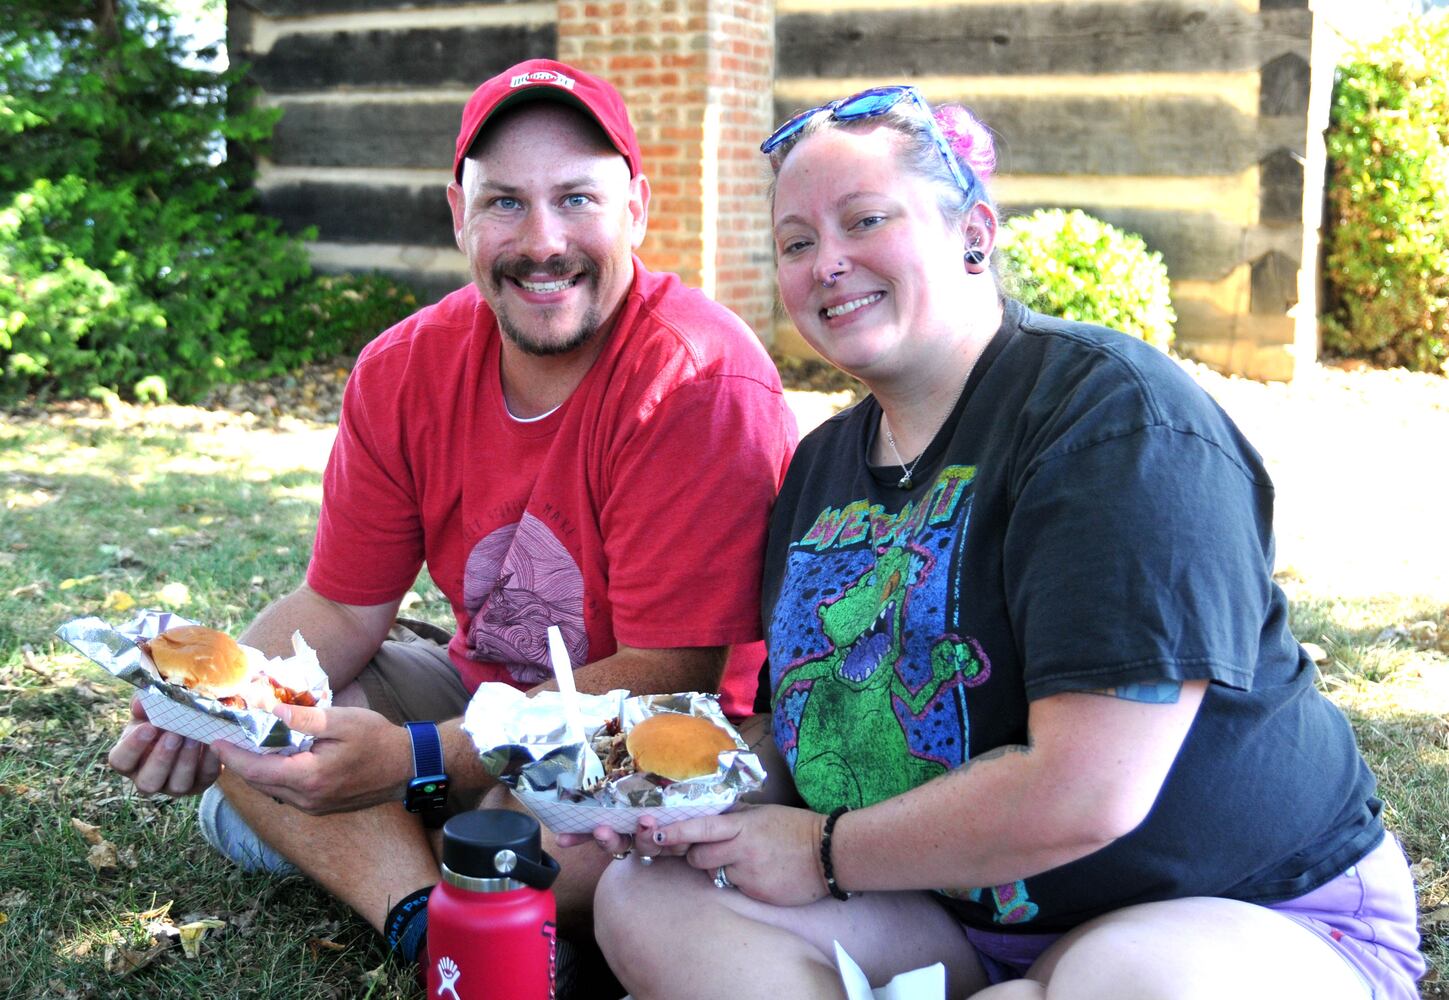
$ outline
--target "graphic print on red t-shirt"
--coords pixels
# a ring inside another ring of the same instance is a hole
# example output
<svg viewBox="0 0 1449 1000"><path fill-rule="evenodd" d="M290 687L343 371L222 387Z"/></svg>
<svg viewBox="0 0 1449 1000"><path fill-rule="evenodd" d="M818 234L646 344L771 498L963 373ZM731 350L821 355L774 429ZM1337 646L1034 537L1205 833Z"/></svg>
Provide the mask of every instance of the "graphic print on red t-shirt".
<svg viewBox="0 0 1449 1000"><path fill-rule="evenodd" d="M464 571L464 604L468 617L466 654L470 659L501 664L519 683L533 684L552 678L547 645L547 626L559 625L574 665L588 663L588 641L583 614L584 577L565 547L540 520L526 512L519 522L497 528L477 543L469 554Z"/></svg>

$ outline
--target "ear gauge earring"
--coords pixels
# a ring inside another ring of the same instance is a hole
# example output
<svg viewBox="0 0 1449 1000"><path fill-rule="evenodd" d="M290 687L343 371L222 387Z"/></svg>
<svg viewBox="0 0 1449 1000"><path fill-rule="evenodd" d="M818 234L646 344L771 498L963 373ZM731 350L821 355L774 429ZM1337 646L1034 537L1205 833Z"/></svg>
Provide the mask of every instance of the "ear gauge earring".
<svg viewBox="0 0 1449 1000"><path fill-rule="evenodd" d="M984 252L974 247L965 252L964 259L968 269L975 273L980 273L983 264L986 258Z"/></svg>

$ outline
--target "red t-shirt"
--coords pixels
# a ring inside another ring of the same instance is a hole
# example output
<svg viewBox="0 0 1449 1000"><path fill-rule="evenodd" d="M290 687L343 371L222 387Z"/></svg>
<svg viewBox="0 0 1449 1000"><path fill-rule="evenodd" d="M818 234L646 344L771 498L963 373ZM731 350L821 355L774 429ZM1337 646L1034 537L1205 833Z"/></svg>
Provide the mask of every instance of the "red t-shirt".
<svg viewBox="0 0 1449 1000"><path fill-rule="evenodd" d="M458 626L448 650L469 690L487 680L529 687L550 677L546 627L559 624L576 666L608 657L621 644L639 648L733 645L721 705L734 717L750 712L762 652L759 593L768 515L796 440L796 426L771 360L750 330L733 314L669 274L652 274L635 258L635 281L598 359L566 402L542 420L521 423L507 412L500 386L500 334L492 310L470 284L385 332L362 352L347 384L338 435L324 476L324 499L307 580L321 595L344 604L369 605L395 600L412 585L423 563L451 603Z"/></svg>

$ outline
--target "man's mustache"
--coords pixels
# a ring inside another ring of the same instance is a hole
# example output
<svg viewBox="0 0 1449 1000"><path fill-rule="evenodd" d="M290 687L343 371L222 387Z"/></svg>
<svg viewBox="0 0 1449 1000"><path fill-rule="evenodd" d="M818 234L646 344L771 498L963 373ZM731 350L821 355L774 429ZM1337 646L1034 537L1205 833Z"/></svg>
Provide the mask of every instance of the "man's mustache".
<svg viewBox="0 0 1449 1000"><path fill-rule="evenodd" d="M495 284L500 284L506 278L522 281L535 279L541 273L553 278L560 278L578 275L591 279L597 276L598 269L595 263L588 257L557 255L541 262L522 256L501 258L494 263L489 273Z"/></svg>

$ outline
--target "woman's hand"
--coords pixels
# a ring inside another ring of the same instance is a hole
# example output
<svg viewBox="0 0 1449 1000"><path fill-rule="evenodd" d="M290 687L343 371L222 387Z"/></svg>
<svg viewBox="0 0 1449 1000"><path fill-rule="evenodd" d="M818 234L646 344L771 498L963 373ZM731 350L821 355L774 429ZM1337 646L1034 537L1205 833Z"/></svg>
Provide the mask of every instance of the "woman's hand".
<svg viewBox="0 0 1449 1000"><path fill-rule="evenodd" d="M819 861L820 836L825 817L806 809L774 805L745 806L719 815L693 818L652 830L649 835L653 850L666 854L683 854L689 866L712 874L723 868L728 881L747 896L776 905L805 905L828 895Z"/></svg>
<svg viewBox="0 0 1449 1000"><path fill-rule="evenodd" d="M643 817L635 834L620 834L605 826L596 827L591 834L558 834L559 846L572 847L593 840L601 850L622 859L631 857L648 865L657 857L683 857L688 865L712 875L723 867L730 884L751 897L777 905L804 905L828 895L819 861L820 836L824 817L806 809L773 805L745 806L719 815L693 818L662 827L651 817Z"/></svg>
<svg viewBox="0 0 1449 1000"><path fill-rule="evenodd" d="M310 750L286 756L258 754L220 742L215 749L223 766L261 792L312 815L352 811L400 799L411 770L411 745L406 731L372 710L356 708L315 708L279 704L274 713L292 729L315 737Z"/></svg>

